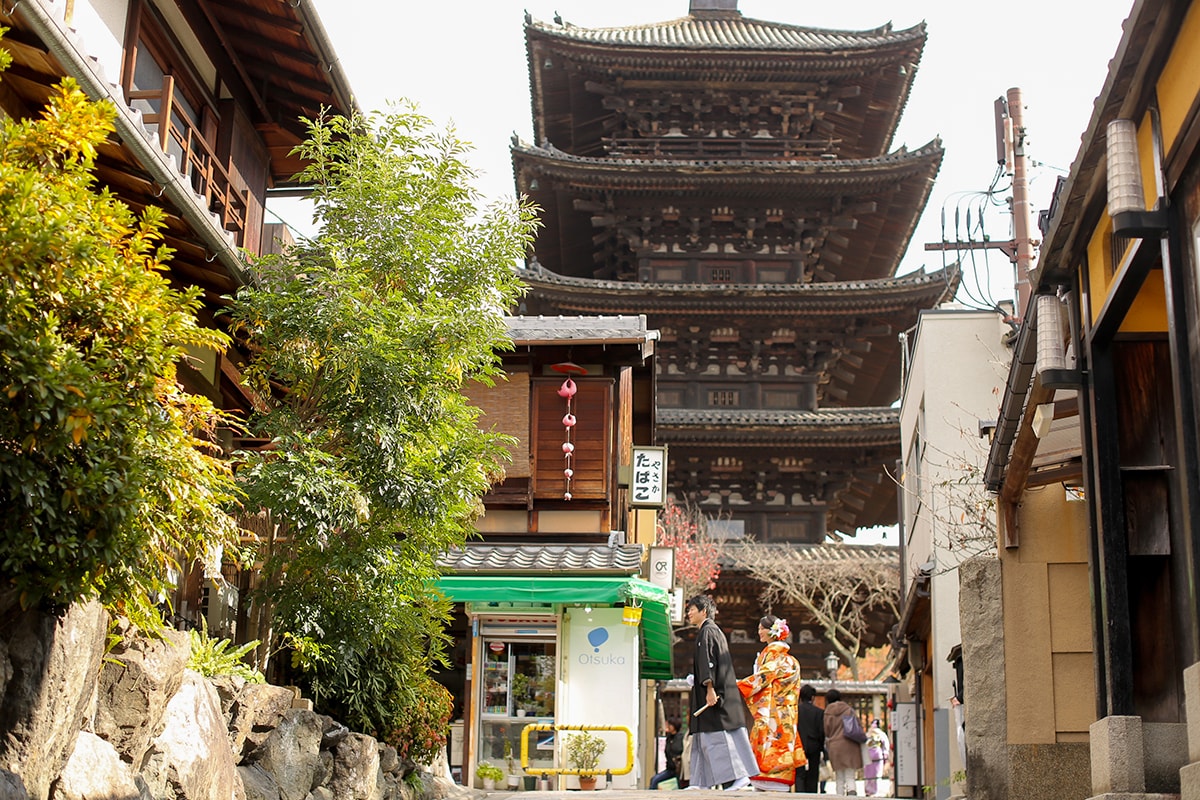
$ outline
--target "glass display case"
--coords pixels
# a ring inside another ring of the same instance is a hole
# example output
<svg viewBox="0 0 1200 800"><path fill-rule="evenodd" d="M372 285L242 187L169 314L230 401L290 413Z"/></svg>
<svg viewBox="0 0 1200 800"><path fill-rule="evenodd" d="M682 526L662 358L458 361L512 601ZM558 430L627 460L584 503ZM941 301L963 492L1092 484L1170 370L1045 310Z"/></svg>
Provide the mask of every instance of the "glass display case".
<svg viewBox="0 0 1200 800"><path fill-rule="evenodd" d="M479 757L507 770L508 760L519 771L522 738L528 735L529 772L536 773L538 766L554 767L554 732L525 732L526 726L536 723L553 724L555 708L555 643L548 641L507 641L491 640L484 643L485 659L483 669Z"/></svg>

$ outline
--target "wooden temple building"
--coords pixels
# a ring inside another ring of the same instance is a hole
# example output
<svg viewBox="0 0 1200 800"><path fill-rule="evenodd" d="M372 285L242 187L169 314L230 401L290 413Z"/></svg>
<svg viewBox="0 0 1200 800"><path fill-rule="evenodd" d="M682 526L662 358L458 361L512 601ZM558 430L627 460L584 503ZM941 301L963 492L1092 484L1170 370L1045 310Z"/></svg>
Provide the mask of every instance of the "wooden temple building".
<svg viewBox="0 0 1200 800"><path fill-rule="evenodd" d="M899 456L900 333L915 324L918 312L952 298L958 285L956 270L895 275L942 161L942 146L936 139L916 149L893 148L893 137L927 40L924 26L839 32L745 18L733 0L691 0L688 16L657 24L595 29L525 18L535 143L514 142L512 154L518 191L541 206L544 225L522 275L531 288L521 312L541 315L644 314L659 334L656 439L669 447L668 492L717 518L722 535L772 544L814 545L867 527L896 523L896 487L889 474ZM725 569L716 591L725 627L752 629L761 609L753 584L734 567ZM819 643L797 654L807 668L818 668L827 648Z"/></svg>

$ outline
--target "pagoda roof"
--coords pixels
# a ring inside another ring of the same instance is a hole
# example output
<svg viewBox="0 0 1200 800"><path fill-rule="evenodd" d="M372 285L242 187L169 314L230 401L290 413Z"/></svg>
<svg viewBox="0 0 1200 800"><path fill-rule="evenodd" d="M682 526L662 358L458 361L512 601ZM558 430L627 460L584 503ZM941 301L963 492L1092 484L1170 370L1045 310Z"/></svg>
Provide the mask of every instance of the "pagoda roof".
<svg viewBox="0 0 1200 800"><path fill-rule="evenodd" d="M827 192L841 194L854 187L871 188L892 184L913 176L923 177L932 182L940 166L944 152L940 138L936 138L912 152L904 147L878 157L859 159L656 159L589 157L568 153L547 142L540 146L519 142L512 147L513 163L537 168L540 175L567 178L603 188L624 190L668 188L673 192L714 190L727 194L743 186L777 187L800 184L808 191L825 187ZM680 185L681 178L686 178L690 183Z"/></svg>
<svg viewBox="0 0 1200 800"><path fill-rule="evenodd" d="M895 277L867 280L781 284L654 283L602 280L561 275L550 271L534 260L517 272L538 298L555 306L556 310L598 314L631 313L657 315L682 312L725 316L742 311L775 315L794 313L810 316L817 312L833 315L861 315L895 311L911 312L913 324L919 309L932 307L952 298L957 289L960 275L956 264L932 272L918 271Z"/></svg>
<svg viewBox="0 0 1200 800"><path fill-rule="evenodd" d="M836 391L827 392L827 402L853 406L885 405L895 401L900 391L899 344L895 334L916 324L919 311L952 299L957 289L960 277L957 264L934 272L916 272L893 278L865 281L797 284L676 284L609 281L562 276L552 273L535 262L518 273L531 290L526 303L540 313L646 314L652 326L661 327L672 315L723 321L745 317L768 317L803 331L817 330L819 335L846 334L851 338L869 340L869 351L860 354L863 363L852 370L845 366L829 379ZM659 352L671 344L659 343Z"/></svg>
<svg viewBox="0 0 1200 800"><path fill-rule="evenodd" d="M664 443L708 444L726 447L731 442L771 446L787 443L792 448L831 448L900 445L899 408L867 408L820 409L807 411L768 409L684 409L658 408L656 414L657 438Z"/></svg>
<svg viewBox="0 0 1200 800"><path fill-rule="evenodd" d="M785 449L788 456L812 459L814 476L843 481L843 485L828 502L827 529L852 534L858 528L896 524L896 485L887 475L887 469L901 454L899 408L877 407L789 411L758 409L658 409L656 417L656 441L671 446L673 460L684 461L690 453L713 452L728 455L742 448Z"/></svg>
<svg viewBox="0 0 1200 800"><path fill-rule="evenodd" d="M848 55L852 52L924 43L926 36L925 22L903 30L895 30L890 22L873 29L855 31L817 28L748 18L736 12L696 14L662 22L625 26L588 28L565 22L545 22L528 17L526 27L529 33L577 43L651 49L676 48L713 50L806 51Z"/></svg>
<svg viewBox="0 0 1200 800"><path fill-rule="evenodd" d="M833 255L825 269L844 281L893 276L910 241L933 186L944 152L937 139L914 151L903 149L879 158L847 160L732 161L591 158L567 154L551 146L515 146L512 151L519 191L541 206L544 226L534 246L539 258L552 268L566 272L559 262L592 273L592 213L573 208L572 201L596 193L633 202L650 197L652 202L733 205L743 202L803 209L802 214L823 214L842 220L849 228L842 244L826 241L820 250Z"/></svg>
<svg viewBox="0 0 1200 800"><path fill-rule="evenodd" d="M647 81L668 92L671 87L747 85L786 91L802 86L822 87L842 99L843 106L829 115L835 137L853 155L879 154L888 149L911 90L927 37L925 23L897 31L889 24L863 31L825 29L745 18L739 13L696 12L689 16L658 23L631 26L588 28L564 22L546 23L526 16L525 33L536 134L558 137L567 129L580 147L595 147L600 131L593 128L600 116L610 117L579 81L572 81L576 69L598 81L621 80Z"/></svg>

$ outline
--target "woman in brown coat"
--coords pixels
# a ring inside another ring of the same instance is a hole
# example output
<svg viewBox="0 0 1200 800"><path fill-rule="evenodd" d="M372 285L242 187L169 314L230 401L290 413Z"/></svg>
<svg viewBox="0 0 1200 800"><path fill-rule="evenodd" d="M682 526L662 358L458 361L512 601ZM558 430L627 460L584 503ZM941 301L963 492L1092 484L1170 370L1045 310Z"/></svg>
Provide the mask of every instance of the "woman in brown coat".
<svg viewBox="0 0 1200 800"><path fill-rule="evenodd" d="M826 703L824 719L825 746L832 767L836 775L836 793L845 796L856 796L856 772L863 767L861 744L847 739L843 731L843 716L856 714L852 707L841 699L841 692L831 688L825 695Z"/></svg>

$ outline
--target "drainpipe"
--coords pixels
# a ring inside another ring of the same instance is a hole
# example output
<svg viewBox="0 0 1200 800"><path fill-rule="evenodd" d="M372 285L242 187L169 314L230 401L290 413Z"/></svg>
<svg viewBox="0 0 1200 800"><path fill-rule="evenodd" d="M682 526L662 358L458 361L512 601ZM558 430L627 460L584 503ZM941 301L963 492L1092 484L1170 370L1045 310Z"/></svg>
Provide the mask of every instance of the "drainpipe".
<svg viewBox="0 0 1200 800"><path fill-rule="evenodd" d="M115 127L120 138L163 189L164 195L176 206L201 239L235 280L242 284L250 283L237 250L224 230L175 166L174 161L149 140L140 114L126 104L124 99L105 78L98 63L89 57L79 46L77 37L67 32L43 7L43 0L28 0L18 5L17 11L92 99L110 99L116 106Z"/></svg>

